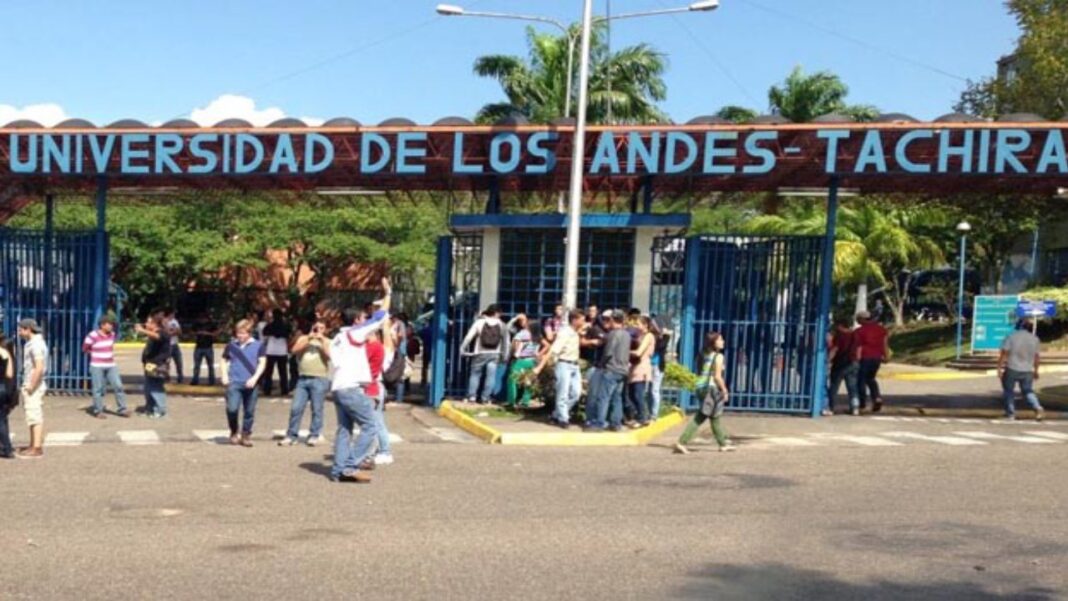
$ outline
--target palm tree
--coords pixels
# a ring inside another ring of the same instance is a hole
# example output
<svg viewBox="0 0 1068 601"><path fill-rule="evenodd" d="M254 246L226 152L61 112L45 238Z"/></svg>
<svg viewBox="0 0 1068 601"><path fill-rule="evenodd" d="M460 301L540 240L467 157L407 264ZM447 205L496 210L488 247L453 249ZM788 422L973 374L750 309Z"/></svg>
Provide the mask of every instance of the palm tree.
<svg viewBox="0 0 1068 601"><path fill-rule="evenodd" d="M911 277L910 270L935 267L945 262L941 248L933 239L916 234L913 225L930 217L923 209L904 209L883 206L868 202L852 208L839 208L836 232L834 267L834 280L840 285L857 285L857 311L866 308L867 286L872 282L882 285L897 325L904 325L904 306ZM817 202L791 203L780 214L759 216L749 222L746 229L751 233L761 235L824 235L826 225L826 210Z"/></svg>
<svg viewBox="0 0 1068 601"><path fill-rule="evenodd" d="M769 103L772 111L785 117L796 123L804 123L826 114L841 114L850 116L859 121L872 121L878 114L878 109L869 105L848 105L845 100L849 90L839 76L828 71L822 71L809 75L805 74L801 66L797 66L787 77L781 86L775 85L770 88L768 93Z"/></svg>
<svg viewBox="0 0 1068 601"><path fill-rule="evenodd" d="M752 121L758 116L758 112L750 108L734 105L726 105L716 112L717 117L736 123L744 123Z"/></svg>
<svg viewBox="0 0 1068 601"><path fill-rule="evenodd" d="M493 123L505 117L520 115L535 123L544 123L563 116L567 95L571 87L567 80L568 36L539 33L532 28L527 28L529 59L504 55L482 56L475 61L474 71L478 76L494 78L499 82L507 100L486 105L477 113L476 120L481 123ZM605 25L601 23L594 26L591 41L591 66L587 120L591 123L605 123L610 113L615 123L655 123L667 121L667 117L656 105L666 98L666 86L662 77L667 67L665 56L645 43L610 52L605 41ZM573 26L572 35L577 35L579 27Z"/></svg>

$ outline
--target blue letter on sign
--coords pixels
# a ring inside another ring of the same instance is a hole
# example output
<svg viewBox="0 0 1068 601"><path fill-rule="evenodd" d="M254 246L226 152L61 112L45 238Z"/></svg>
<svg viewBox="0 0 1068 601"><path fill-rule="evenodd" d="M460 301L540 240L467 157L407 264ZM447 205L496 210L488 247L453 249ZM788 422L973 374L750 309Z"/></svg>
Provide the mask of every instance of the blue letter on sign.
<svg viewBox="0 0 1068 601"><path fill-rule="evenodd" d="M150 168L146 165L133 165L131 161L134 159L147 159L150 152L146 149L132 149L133 144L144 144L148 142L149 136L146 134L126 134L121 137L121 172L124 174L147 174Z"/></svg>
<svg viewBox="0 0 1068 601"><path fill-rule="evenodd" d="M374 133L366 133L362 135L361 144L361 172L366 174L379 172L390 162L391 156L391 151L387 140L381 135ZM371 157L372 146L377 147L381 151L381 156L377 162L371 163Z"/></svg>
<svg viewBox="0 0 1068 601"><path fill-rule="evenodd" d="M514 172L518 167L521 157L521 143L519 137L514 133L506 132L495 135L491 141L490 150L490 166L492 170L500 174L508 174ZM506 145L510 147L509 154L510 158L506 161L502 159L502 146Z"/></svg>
<svg viewBox="0 0 1068 601"><path fill-rule="evenodd" d="M190 140L190 153L193 157L204 160L202 164L196 165L191 164L188 170L189 174L207 174L213 172L216 168L218 164L218 158L217 153L202 148L202 144L206 142L213 143L217 142L219 138L218 134L196 134Z"/></svg>
<svg viewBox="0 0 1068 601"><path fill-rule="evenodd" d="M665 167L664 172L667 174L675 174L683 172L691 168L696 161L698 152L697 145L693 138L689 135L681 132L670 132L667 134L665 154ZM677 147L680 142L686 147L686 156L682 161L678 161L676 154Z"/></svg>
<svg viewBox="0 0 1068 601"><path fill-rule="evenodd" d="M420 142L425 143L427 139L427 132L406 132L398 134L396 172L400 174L422 174L426 172L425 164L409 164L407 159L414 158L421 158L426 156L426 150L425 146L419 147L408 147L409 142Z"/></svg>
<svg viewBox="0 0 1068 601"><path fill-rule="evenodd" d="M484 170L481 165L468 165L463 162L464 144L464 135L461 131L454 134L453 155L452 168L454 174L481 174Z"/></svg>
<svg viewBox="0 0 1068 601"><path fill-rule="evenodd" d="M332 164L334 157L334 148L331 140L322 134L312 133L306 135L305 142L305 150L304 173L317 173L323 171ZM322 148L322 158L317 162L314 161L316 147Z"/></svg>

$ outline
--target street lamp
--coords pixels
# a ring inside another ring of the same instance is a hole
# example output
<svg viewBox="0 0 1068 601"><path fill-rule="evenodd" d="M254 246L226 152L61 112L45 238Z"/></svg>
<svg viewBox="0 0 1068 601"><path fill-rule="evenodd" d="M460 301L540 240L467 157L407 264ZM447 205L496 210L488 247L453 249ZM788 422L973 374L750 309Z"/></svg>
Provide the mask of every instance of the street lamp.
<svg viewBox="0 0 1068 601"><path fill-rule="evenodd" d="M564 306L572 310L577 304L579 241L582 208L581 204L586 126L586 114L588 93L591 25L595 22L679 13L711 11L719 7L719 0L701 0L682 7L615 15L609 18L601 17L595 19L592 13L592 0L584 0L581 31L579 87L576 126L573 139L573 148L570 181L569 216L565 243L566 247ZM546 17L503 13L466 11L461 6L443 4L437 6L437 12L444 16L472 16L532 21L550 24L560 29L568 38L569 43L565 111L564 117L570 117L570 106L573 62L572 57L576 38L569 28L559 21Z"/></svg>
<svg viewBox="0 0 1068 601"><path fill-rule="evenodd" d="M967 236L973 227L966 221L961 221L956 227L956 231L961 234L960 249L959 281L956 344L956 359L960 360L962 352L963 324L963 307L964 303L965 279L966 241Z"/></svg>

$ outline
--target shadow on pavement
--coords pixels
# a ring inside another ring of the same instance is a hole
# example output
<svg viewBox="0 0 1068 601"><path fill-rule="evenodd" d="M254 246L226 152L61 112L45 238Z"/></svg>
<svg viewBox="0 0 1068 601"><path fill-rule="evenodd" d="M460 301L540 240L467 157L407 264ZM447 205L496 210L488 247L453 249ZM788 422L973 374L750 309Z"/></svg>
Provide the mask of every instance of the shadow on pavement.
<svg viewBox="0 0 1068 601"><path fill-rule="evenodd" d="M1047 601L1060 598L1060 593L1046 588L1034 587L1006 592L991 592L982 584L971 582L948 582L905 583L883 580L867 583L846 582L824 572L801 569L780 564L738 565L713 564L706 569L690 574L692 582L676 590L670 597L678 599L713 599L720 601L771 599L778 601L799 600L830 600L897 601L901 600L1034 601ZM999 582L1000 589L1006 588L1005 583Z"/></svg>
<svg viewBox="0 0 1068 601"><path fill-rule="evenodd" d="M306 462L299 465L300 468L317 475L325 477L329 477L331 472L331 466L320 462Z"/></svg>

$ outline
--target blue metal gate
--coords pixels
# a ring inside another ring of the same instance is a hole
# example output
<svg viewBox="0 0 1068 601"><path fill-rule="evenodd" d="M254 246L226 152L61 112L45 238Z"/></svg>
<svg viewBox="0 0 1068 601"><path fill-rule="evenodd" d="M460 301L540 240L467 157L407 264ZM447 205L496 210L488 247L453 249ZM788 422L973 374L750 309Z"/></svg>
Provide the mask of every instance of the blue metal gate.
<svg viewBox="0 0 1068 601"><path fill-rule="evenodd" d="M776 412L811 414L817 395L818 352L821 346L820 304L821 266L824 239L819 237L761 237L717 236L683 239L660 238L654 248L652 303L653 311L681 313L679 361L691 369L699 368L699 356L705 335L714 330L724 335L727 346L726 378L731 389L730 409L739 411ZM700 400L683 393L678 398L683 409L694 410ZM684 256L680 282L680 256Z"/></svg>
<svg viewBox="0 0 1068 601"><path fill-rule="evenodd" d="M88 358L81 350L82 339L95 326L95 322L106 305L107 287L101 284L108 280L108 236L101 231L71 231L57 232L0 228L0 308L5 336L16 337L17 320L24 318L34 318L41 324L50 350L48 385L52 391L86 392L88 385Z"/></svg>
<svg viewBox="0 0 1068 601"><path fill-rule="evenodd" d="M432 329L431 359L433 366L429 403L435 407L448 396L461 396L466 392L465 363L461 350L462 339L481 311L482 237L480 233L439 238L438 245Z"/></svg>

